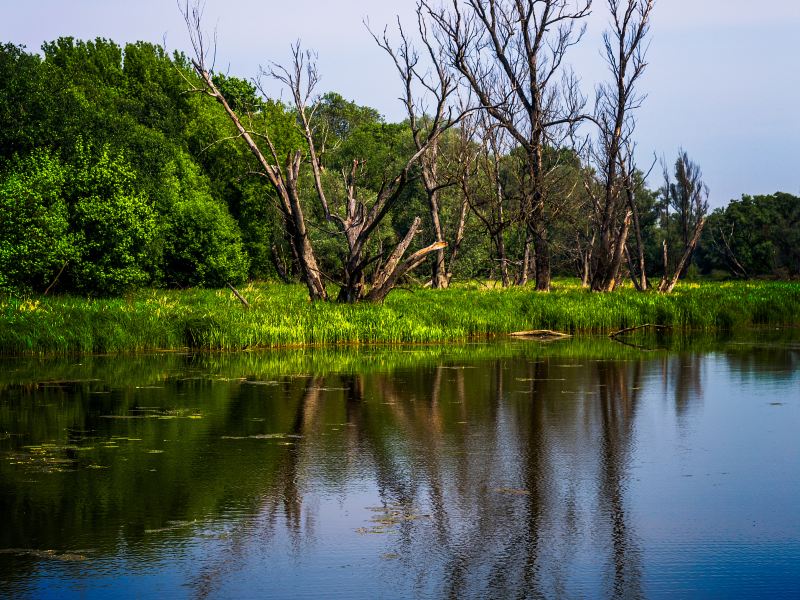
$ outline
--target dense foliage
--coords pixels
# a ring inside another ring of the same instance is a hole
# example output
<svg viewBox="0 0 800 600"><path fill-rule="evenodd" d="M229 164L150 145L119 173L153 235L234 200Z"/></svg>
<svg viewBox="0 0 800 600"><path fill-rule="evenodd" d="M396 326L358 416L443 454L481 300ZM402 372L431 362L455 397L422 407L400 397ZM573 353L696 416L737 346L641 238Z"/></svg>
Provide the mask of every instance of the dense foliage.
<svg viewBox="0 0 800 600"><path fill-rule="evenodd" d="M800 276L800 198L783 192L765 196L744 196L739 200L732 201L727 207L715 210L710 216L705 232L705 237L699 262L702 269L707 273L715 271L732 274L738 277L771 276L784 278Z"/></svg>
<svg viewBox="0 0 800 600"><path fill-rule="evenodd" d="M248 276L248 257L243 245L240 228L230 213L225 197L216 192L213 178L194 157L201 136L214 137L224 134L223 121L212 125L204 114L214 107L187 96L181 72L189 73L181 56L169 57L159 47L142 43L128 45L123 49L109 41L78 42L64 37L43 47L43 57L9 45L0 48L0 205L2 240L0 247L0 290L42 292L52 285L54 289L96 295L118 295L145 285L220 285L243 282Z"/></svg>
<svg viewBox="0 0 800 600"><path fill-rule="evenodd" d="M0 46L0 290L20 294L49 292L116 297L142 287L220 287L249 280L298 279L298 267L272 188L254 174L254 158L237 136L225 111L207 95L186 92L199 81L186 58L145 42L120 46L107 40L82 41L64 37L43 45L40 55L12 45ZM451 245L467 194L470 201L457 260L448 266L455 280L492 279L524 283L533 267L525 257L532 240L524 225L523 179L519 175L520 153L513 147L490 152L468 139L465 148L462 128L447 130L439 146L439 170L445 183L439 193L441 225ZM743 198L711 215L697 251L690 258L703 272L746 277L766 275L786 277L800 275L800 199L786 194ZM329 92L314 100L314 138L324 181L335 203L343 200L348 170L359 160L357 194L376 195L415 148L409 123L387 123L377 111ZM548 224L554 274L583 276L592 234L584 182L594 175L573 151L548 149L543 160L552 166L550 188L556 215ZM693 215L681 211L678 187L650 191L636 172L634 190L648 277L662 276L662 242L669 241L670 262L675 263ZM215 73L214 82L252 130L268 132L278 157L288 157L304 144L295 111L279 101L263 97L249 81ZM434 242L431 219L418 165L369 244L377 266L419 215L423 226L414 247ZM345 240L318 209L306 214L323 273L340 270ZM478 158L459 174L458 155L471 153ZM301 171L303 193L313 194L314 184L308 171ZM421 282L430 276L425 265L415 275ZM682 275L692 274L697 268L687 266Z"/></svg>

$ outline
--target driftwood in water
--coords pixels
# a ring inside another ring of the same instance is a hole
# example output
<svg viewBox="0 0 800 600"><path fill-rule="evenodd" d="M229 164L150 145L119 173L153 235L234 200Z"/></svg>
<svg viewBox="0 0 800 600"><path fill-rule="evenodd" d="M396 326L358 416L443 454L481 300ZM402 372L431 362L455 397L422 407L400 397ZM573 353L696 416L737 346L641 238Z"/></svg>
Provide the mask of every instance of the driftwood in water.
<svg viewBox="0 0 800 600"><path fill-rule="evenodd" d="M531 331L522 331L509 334L512 337L527 339L534 339L538 341L553 341L573 337L569 334L550 330L533 330Z"/></svg>
<svg viewBox="0 0 800 600"><path fill-rule="evenodd" d="M626 333L648 328L660 330L667 330L671 329L671 326L660 325L650 324L644 324L642 325L636 326L623 329L619 331L609 334L609 338L615 338Z"/></svg>

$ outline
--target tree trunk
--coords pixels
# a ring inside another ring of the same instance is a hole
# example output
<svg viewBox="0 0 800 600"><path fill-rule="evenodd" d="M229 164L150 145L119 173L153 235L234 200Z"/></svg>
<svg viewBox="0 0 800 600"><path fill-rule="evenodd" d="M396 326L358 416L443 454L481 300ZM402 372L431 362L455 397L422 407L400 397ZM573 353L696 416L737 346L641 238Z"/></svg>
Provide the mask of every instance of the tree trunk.
<svg viewBox="0 0 800 600"><path fill-rule="evenodd" d="M684 251L683 255L680 260L671 278L668 277L668 272L666 269L659 286L658 291L662 293L671 293L676 285L700 238L705 223L705 219L701 218L696 227L693 235ZM664 245L665 267L667 266L667 246L665 240Z"/></svg>
<svg viewBox="0 0 800 600"><path fill-rule="evenodd" d="M383 302L390 292L401 278L424 262L429 253L438 251L447 246L445 242L436 242L414 253L401 264L400 260L416 235L420 222L419 216L417 217L406 235L392 253L382 268L376 275L372 287L365 297L368 302Z"/></svg>
<svg viewBox="0 0 800 600"><path fill-rule="evenodd" d="M515 284L521 287L527 285L531 269L532 255L532 236L529 230L526 227L526 234L522 261Z"/></svg>
<svg viewBox="0 0 800 600"><path fill-rule="evenodd" d="M630 183L628 183L628 203L633 219L632 221L637 248L638 268L638 279L639 283L636 286L639 291L646 291L648 287L646 272L645 255L645 251L640 222L639 210L632 192L630 189ZM634 270L631 266L631 273L634 274Z"/></svg>
<svg viewBox="0 0 800 600"><path fill-rule="evenodd" d="M458 224L454 241L451 248L451 252L449 260L449 267L446 274L448 286L448 288L453 276L453 267L458 257L465 233L466 223L469 207L466 197L461 199L462 200Z"/></svg>
<svg viewBox="0 0 800 600"><path fill-rule="evenodd" d="M285 178L277 166L270 165L266 158L225 98L216 86L210 74L200 63L194 62L194 68L203 81L206 90L223 108L250 151L258 162L264 175L270 182L281 200L280 205L288 226L290 238L299 261L304 281L308 289L311 300L328 300L327 292L306 228L304 216L299 200L297 188L297 180L301 159L301 155L299 151L287 161L287 173Z"/></svg>
<svg viewBox="0 0 800 600"><path fill-rule="evenodd" d="M536 290L550 292L551 281L550 248L546 228L542 227L537 227L538 231L534 235L535 266L536 286Z"/></svg>

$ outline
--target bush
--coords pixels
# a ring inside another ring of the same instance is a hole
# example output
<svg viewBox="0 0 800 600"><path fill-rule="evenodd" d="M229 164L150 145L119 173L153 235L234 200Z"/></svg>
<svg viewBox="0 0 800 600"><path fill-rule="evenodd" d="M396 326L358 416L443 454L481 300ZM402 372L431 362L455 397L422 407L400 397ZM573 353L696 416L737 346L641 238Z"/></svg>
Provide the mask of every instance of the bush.
<svg viewBox="0 0 800 600"><path fill-rule="evenodd" d="M159 201L167 213L163 265L166 285L214 287L224 287L227 282L234 284L243 282L247 277L249 264L242 242L241 231L225 205L215 200L212 196L206 179L189 157L179 154L171 166L171 173L163 187L164 196Z"/></svg>
<svg viewBox="0 0 800 600"><path fill-rule="evenodd" d="M154 208L146 196L136 189L134 173L122 155L111 156L111 149L107 146L94 158L90 148L79 147L77 166L71 170L71 201L73 208L73 224L78 240L78 255L75 266L70 272L74 288L85 293L99 295L119 295L148 283L157 260L156 241L158 237L158 222Z"/></svg>
<svg viewBox="0 0 800 600"><path fill-rule="evenodd" d="M241 240L241 235L237 225L224 206L208 197L197 196L177 203L172 207L168 232L166 237L165 272L168 284L176 283L182 286L224 287L227 282L234 284L244 281L247 276L249 265Z"/></svg>
<svg viewBox="0 0 800 600"><path fill-rule="evenodd" d="M68 208L62 194L65 183L65 170L59 160L45 151L37 151L24 159L15 161L10 169L0 180L0 290L21 293L33 291L43 292L67 262L75 256L74 238L69 232Z"/></svg>

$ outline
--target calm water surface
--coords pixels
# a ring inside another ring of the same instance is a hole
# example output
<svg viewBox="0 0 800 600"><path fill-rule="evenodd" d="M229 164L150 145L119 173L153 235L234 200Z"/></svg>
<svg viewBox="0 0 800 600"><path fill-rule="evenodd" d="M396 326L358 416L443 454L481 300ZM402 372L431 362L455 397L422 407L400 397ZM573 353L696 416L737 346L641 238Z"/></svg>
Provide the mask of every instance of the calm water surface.
<svg viewBox="0 0 800 600"><path fill-rule="evenodd" d="M603 598L607 597L800 598L800 346L796 332L721 343L680 343L676 352L647 352L602 340L390 350L381 349L191 356L173 355L40 361L6 359L0 363L0 596L26 598L170 597L175 598Z"/></svg>

